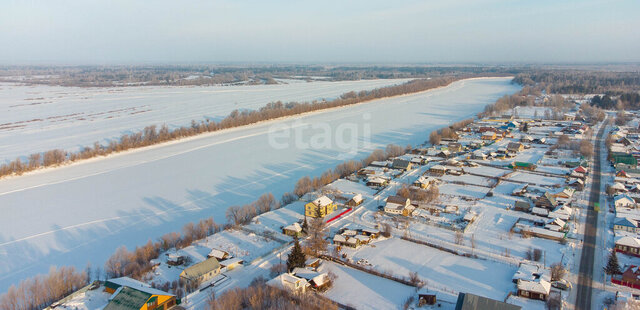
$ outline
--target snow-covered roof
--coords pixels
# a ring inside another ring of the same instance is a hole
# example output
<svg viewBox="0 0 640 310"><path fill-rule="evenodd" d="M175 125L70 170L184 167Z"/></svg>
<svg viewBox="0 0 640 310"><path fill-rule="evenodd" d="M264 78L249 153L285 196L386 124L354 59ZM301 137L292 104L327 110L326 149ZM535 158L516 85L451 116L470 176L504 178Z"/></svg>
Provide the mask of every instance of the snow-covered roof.
<svg viewBox="0 0 640 310"><path fill-rule="evenodd" d="M618 182L614 183L614 184L609 187L616 190L621 190L626 191L626 187L621 183Z"/></svg>
<svg viewBox="0 0 640 310"><path fill-rule="evenodd" d="M329 205L334 202L331 199L324 195L312 201L313 204L317 206L323 207Z"/></svg>
<svg viewBox="0 0 640 310"><path fill-rule="evenodd" d="M112 296L116 296L123 287L128 287L147 293L157 295L168 295L173 296L172 294L153 288L149 284L127 277L121 277L119 278L109 279L108 282L118 285L120 287L116 291Z"/></svg>
<svg viewBox="0 0 640 310"><path fill-rule="evenodd" d="M637 228L638 226L638 221L630 217L617 217L614 222L614 225L624 226L628 227L632 227Z"/></svg>
<svg viewBox="0 0 640 310"><path fill-rule="evenodd" d="M551 283L545 280L541 279L534 281L530 281L522 280L518 281L518 289L521 290L548 295L550 291L551 285Z"/></svg>
<svg viewBox="0 0 640 310"><path fill-rule="evenodd" d="M360 203L363 199L362 194L357 194L350 199L356 203Z"/></svg>
<svg viewBox="0 0 640 310"><path fill-rule="evenodd" d="M238 257L233 257L235 258L232 258L220 261L219 264L224 267L236 264L241 264L245 261L243 259Z"/></svg>
<svg viewBox="0 0 640 310"><path fill-rule="evenodd" d="M342 235L347 236L353 236L357 235L357 232L353 230L345 230L342 234Z"/></svg>
<svg viewBox="0 0 640 310"><path fill-rule="evenodd" d="M614 197L614 201L616 202L620 201L627 200L631 203L634 203L634 200L629 196L625 194L621 194Z"/></svg>
<svg viewBox="0 0 640 310"><path fill-rule="evenodd" d="M297 232L301 232L302 230L302 228L299 223L296 222L292 224L285 227L284 229L287 230Z"/></svg>
<svg viewBox="0 0 640 310"><path fill-rule="evenodd" d="M438 170L447 170L447 168L445 166L441 165L435 165L433 166L429 169Z"/></svg>
<svg viewBox="0 0 640 310"><path fill-rule="evenodd" d="M346 242L346 238L343 236L339 234L335 234L337 235L334 235L333 241L336 242Z"/></svg>
<svg viewBox="0 0 640 310"><path fill-rule="evenodd" d="M208 255L210 257L214 257L219 260L225 257L225 256L229 254L224 251L216 249L212 249Z"/></svg>
<svg viewBox="0 0 640 310"><path fill-rule="evenodd" d="M629 236L625 236L615 241L615 244L618 245L628 246L636 248L640 248L640 240L634 237Z"/></svg>

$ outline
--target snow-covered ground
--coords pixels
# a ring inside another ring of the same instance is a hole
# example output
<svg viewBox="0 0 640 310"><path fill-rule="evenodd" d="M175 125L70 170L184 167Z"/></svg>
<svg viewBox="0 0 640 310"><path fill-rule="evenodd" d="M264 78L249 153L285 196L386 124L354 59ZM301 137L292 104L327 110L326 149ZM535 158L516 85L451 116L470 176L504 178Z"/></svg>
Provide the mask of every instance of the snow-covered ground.
<svg viewBox="0 0 640 310"><path fill-rule="evenodd" d="M217 120L225 117L235 109L257 109L270 102L308 101L335 98L344 93L351 91L368 90L401 83L408 79L370 80L331 82L322 81L271 85L236 86L146 87L89 88L46 86L31 86L9 83L0 83L0 157L0 163L23 156L56 148L75 151L85 146L92 146L94 142L104 143L111 139L118 138L123 134L138 131L146 126L166 124L170 127L188 126L192 120L201 121L206 119Z"/></svg>
<svg viewBox="0 0 640 310"><path fill-rule="evenodd" d="M415 145L424 141L430 131L454 121L470 117L503 95L517 91L519 87L511 84L509 77L458 81L447 87L421 93L375 101L347 108L337 109L199 136L102 158L98 158L55 169L39 171L25 176L0 180L0 228L0 291L26 277L47 271L50 265L73 265L81 269L89 262L94 266L100 266L121 244L131 248L168 232L180 230L185 223L213 216L217 222L224 222L225 208L250 202L266 191L278 196L291 189L298 178L304 175L317 175L347 159L363 157L373 149L390 143ZM327 135L319 135L326 127L332 133L346 124L357 132L345 146L330 139L328 144L315 141L315 147L304 144ZM278 145L274 145L270 132L275 124L293 128L289 136L279 135ZM371 143L363 143L369 132Z"/></svg>
<svg viewBox="0 0 640 310"><path fill-rule="evenodd" d="M455 295L459 292L467 292L499 300L503 300L513 288L512 278L517 268L512 266L492 261L457 256L449 253L396 238L385 240L374 243L375 247L365 246L356 251L349 249L344 250L355 261L366 259L376 270L387 271L394 275L408 277L411 272L417 272L421 279L426 282L426 288ZM488 273L492 277L487 277Z"/></svg>

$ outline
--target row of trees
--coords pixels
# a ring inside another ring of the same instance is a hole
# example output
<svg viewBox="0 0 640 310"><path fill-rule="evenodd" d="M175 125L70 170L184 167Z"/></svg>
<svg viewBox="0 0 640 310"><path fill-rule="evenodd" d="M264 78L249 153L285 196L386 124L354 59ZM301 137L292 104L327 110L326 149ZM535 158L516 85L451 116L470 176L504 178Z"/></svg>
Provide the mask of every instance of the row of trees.
<svg viewBox="0 0 640 310"><path fill-rule="evenodd" d="M48 151L43 154L32 154L26 163L19 158L13 161L0 166L0 177L11 175L19 175L43 167L49 167L75 161L151 145L204 133L242 126L273 119L309 112L355 104L376 99L418 92L450 84L456 79L452 77L443 77L445 78L413 80L403 84L364 91L347 93L334 100L329 101L295 102L283 103L279 101L268 104L258 110L232 111L229 116L218 122L209 119L199 122L193 121L189 127L185 126L170 130L166 124L158 129L156 125L147 126L140 132L122 135L118 141L114 140L105 146L97 142L91 147L85 147L81 151L68 153L63 150L57 149Z"/></svg>
<svg viewBox="0 0 640 310"><path fill-rule="evenodd" d="M473 122L473 119L465 119L465 120L457 122L449 126L431 132L429 138L429 142L433 145L439 144L443 138L446 139L457 139L458 137L456 131L460 130L468 125Z"/></svg>
<svg viewBox="0 0 640 310"><path fill-rule="evenodd" d="M267 193L260 196L255 202L241 206L232 206L226 209L226 218L228 222L237 225L242 225L247 224L256 216L269 211L279 208L281 205L274 197L272 193Z"/></svg>
<svg viewBox="0 0 640 310"><path fill-rule="evenodd" d="M17 286L13 285L9 288L6 294L0 296L0 309L13 310L30 310L43 309L53 302L87 285L89 281L87 273L83 271L78 271L73 267L64 267L58 268L52 267L47 275L39 275L25 281L21 281Z"/></svg>
<svg viewBox="0 0 640 310"><path fill-rule="evenodd" d="M301 177L297 182L292 193L285 193L283 196L282 203L286 204L310 192L316 191L328 184L340 178L345 177L359 170L363 167L368 165L374 161L381 161L404 154L410 147L404 148L400 146L392 144L386 146L385 150L379 149L374 150L370 155L361 161L353 160L347 161L337 165L334 169L330 169L321 174L319 177L312 178L308 176Z"/></svg>

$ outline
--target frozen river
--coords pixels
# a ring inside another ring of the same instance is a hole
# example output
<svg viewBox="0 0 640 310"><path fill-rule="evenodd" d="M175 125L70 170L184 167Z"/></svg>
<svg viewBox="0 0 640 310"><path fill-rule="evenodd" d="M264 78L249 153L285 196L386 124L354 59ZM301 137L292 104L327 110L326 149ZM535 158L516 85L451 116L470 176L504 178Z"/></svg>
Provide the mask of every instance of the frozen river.
<svg viewBox="0 0 640 310"><path fill-rule="evenodd" d="M171 128L190 125L192 120L201 121L206 119L217 120L225 117L235 109L256 109L274 101L308 101L335 98L346 92L372 89L402 83L406 79L372 80L331 82L322 81L308 82L297 80L284 80L288 84L239 86L147 87L91 88L44 86L31 86L7 83L0 83L0 163L13 160L17 157L59 148L74 152L97 141L105 145L109 140L118 138L123 134L138 131L146 126L167 124Z"/></svg>
<svg viewBox="0 0 640 310"><path fill-rule="evenodd" d="M305 175L316 175L347 159L363 157L373 149L390 143L415 145L424 142L430 131L446 124L472 116L503 95L516 92L520 87L510 84L510 78L491 78L459 81L443 88L410 95L373 101L368 103L203 135L179 141L78 163L68 166L0 181L0 291L26 277L47 272L50 265L74 265L82 269L89 262L94 266L101 266L117 247L125 244L129 249L172 231L179 231L185 223L211 216L219 223L223 222L227 206L249 203L262 193L271 192L277 197L292 188L298 178Z"/></svg>

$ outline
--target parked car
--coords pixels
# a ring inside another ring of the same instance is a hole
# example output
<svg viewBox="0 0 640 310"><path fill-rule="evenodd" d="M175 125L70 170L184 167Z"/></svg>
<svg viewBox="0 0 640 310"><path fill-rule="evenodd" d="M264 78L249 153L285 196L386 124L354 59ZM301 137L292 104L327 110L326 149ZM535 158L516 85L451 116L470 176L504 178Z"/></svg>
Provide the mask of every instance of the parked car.
<svg viewBox="0 0 640 310"><path fill-rule="evenodd" d="M568 290L572 288L572 287L571 283L563 279L560 280L551 282L551 285L556 288L563 290Z"/></svg>

